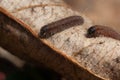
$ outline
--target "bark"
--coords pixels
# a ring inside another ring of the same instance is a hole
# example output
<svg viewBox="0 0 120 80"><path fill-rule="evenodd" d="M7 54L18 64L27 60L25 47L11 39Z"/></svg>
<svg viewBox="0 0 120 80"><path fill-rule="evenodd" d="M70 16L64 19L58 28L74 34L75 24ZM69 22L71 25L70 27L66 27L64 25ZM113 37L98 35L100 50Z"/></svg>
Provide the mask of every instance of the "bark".
<svg viewBox="0 0 120 80"><path fill-rule="evenodd" d="M88 19L83 15L70 9L62 0L50 0L46 1L40 0L36 1L30 0L17 1L11 0L1 0L0 5L1 6L0 13L0 40L0 46L1 46L9 51L13 54L25 60L39 64L41 63L66 77L69 80L97 80L104 79L115 80L119 80L120 76L120 70L119 65L120 67L119 54L120 42L116 40L109 38L104 37L94 38L86 38L85 35L87 31L87 30L92 24L90 20ZM48 23L53 22L72 15L78 15L83 17L84 19L84 24L79 26L76 26L56 34L51 37L47 39L41 39L37 36L40 31L41 27ZM1 8L3 7L4 9Z"/></svg>
<svg viewBox="0 0 120 80"><path fill-rule="evenodd" d="M82 71L82 74L89 74L86 77L86 79L89 79L89 77L92 77L96 79L98 78L92 75L87 71L81 68L79 68L79 66L72 61L64 55L63 55L56 51L54 51L49 47L45 44L43 43L36 37L32 34L31 33L28 29L22 26L18 23L8 17L1 12L0 15L1 24L0 29L0 38L1 36L0 44L2 47L11 52L15 55L20 57L22 59L26 60L30 62L35 62L37 64L41 63L50 68L51 68L65 76L70 80L70 79L75 80L82 78L82 75L77 76L76 71L76 70L80 72Z"/></svg>

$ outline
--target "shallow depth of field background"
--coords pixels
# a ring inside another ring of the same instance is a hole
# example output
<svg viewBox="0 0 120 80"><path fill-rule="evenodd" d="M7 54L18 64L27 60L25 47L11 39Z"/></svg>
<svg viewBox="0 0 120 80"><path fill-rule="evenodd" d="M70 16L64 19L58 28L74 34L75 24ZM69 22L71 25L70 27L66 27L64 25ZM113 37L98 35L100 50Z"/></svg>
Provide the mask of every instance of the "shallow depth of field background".
<svg viewBox="0 0 120 80"><path fill-rule="evenodd" d="M72 8L84 14L92 20L94 24L98 24L112 27L114 29L120 33L120 0L64 0L70 5L71 5Z"/></svg>
<svg viewBox="0 0 120 80"><path fill-rule="evenodd" d="M92 20L93 22L93 24L103 25L111 27L120 33L120 0L63 0L75 10L80 12L81 13L82 13ZM40 69L35 67L31 66L24 67L24 68L20 70L18 69L10 63L9 62L5 60L0 58L0 72L4 72L6 73L7 77L7 79L5 80L62 80L59 78L63 78L60 75L50 70L45 69L41 68ZM0 74L0 80L4 80L5 79L1 79L1 73ZM64 78L63 80L65 80Z"/></svg>

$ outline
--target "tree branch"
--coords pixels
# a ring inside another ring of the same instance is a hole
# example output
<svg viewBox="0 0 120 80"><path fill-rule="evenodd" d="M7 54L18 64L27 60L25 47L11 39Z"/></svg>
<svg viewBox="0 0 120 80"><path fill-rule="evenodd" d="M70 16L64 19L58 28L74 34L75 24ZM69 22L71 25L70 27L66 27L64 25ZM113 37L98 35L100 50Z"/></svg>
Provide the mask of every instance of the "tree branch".
<svg viewBox="0 0 120 80"><path fill-rule="evenodd" d="M5 13L0 12L0 46L1 46L12 53L13 54L21 58L22 59L27 60L29 62L33 62L37 64L41 64L41 63L50 68L60 73L66 77L70 80L75 80L82 79L84 76L84 79L89 79L89 78L97 80L99 80L99 78L93 75L89 72L84 69L76 64L72 61L67 58L66 56L62 55L59 53L55 51L54 51L49 47L43 43L37 38L27 29L23 26L12 19L4 14ZM87 77L86 75L87 73Z"/></svg>

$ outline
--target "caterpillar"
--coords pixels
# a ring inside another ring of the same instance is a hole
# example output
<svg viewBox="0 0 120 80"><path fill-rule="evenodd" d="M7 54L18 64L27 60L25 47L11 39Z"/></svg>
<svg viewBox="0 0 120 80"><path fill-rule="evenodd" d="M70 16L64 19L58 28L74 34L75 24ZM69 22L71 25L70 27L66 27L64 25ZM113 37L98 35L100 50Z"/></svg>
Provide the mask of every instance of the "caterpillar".
<svg viewBox="0 0 120 80"><path fill-rule="evenodd" d="M80 16L69 16L71 17L67 17L63 19L50 23L44 26L40 29L39 37L42 38L48 38L54 35L55 34L65 30L66 29L67 29L71 27L77 26L78 25L82 25L84 23L84 19Z"/></svg>
<svg viewBox="0 0 120 80"><path fill-rule="evenodd" d="M91 26L88 30L86 36L87 37L89 38L102 36L109 37L119 40L120 40L120 34L111 28L106 26L98 25L93 25L95 26Z"/></svg>

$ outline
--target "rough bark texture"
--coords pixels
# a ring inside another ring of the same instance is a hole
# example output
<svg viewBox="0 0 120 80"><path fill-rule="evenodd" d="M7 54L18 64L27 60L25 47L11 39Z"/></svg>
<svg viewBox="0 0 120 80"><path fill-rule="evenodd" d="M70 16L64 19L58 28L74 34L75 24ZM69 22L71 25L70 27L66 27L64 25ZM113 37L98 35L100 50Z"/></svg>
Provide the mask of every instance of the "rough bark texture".
<svg viewBox="0 0 120 80"><path fill-rule="evenodd" d="M89 79L89 78L98 80L100 79L91 74L87 71L81 67L77 65L77 64L70 60L64 55L64 56L61 54L53 50L43 43L37 38L29 31L25 28L21 26L21 25L17 23L13 20L9 18L2 13L0 13L1 26L0 27L0 36L2 39L0 41L0 45L4 48L11 52L15 55L20 57L22 59L26 60L30 62L33 62L37 64L41 64L41 63L50 68L51 68L65 76L69 80L74 80L83 79L81 78L85 77L85 79ZM80 76L81 71L82 73ZM87 73L87 77L86 75Z"/></svg>
<svg viewBox="0 0 120 80"><path fill-rule="evenodd" d="M85 35L87 31L88 28L92 25L90 20L85 17L85 16L74 11L67 7L62 0L46 0L48 1L40 0L35 0L37 1L31 0L16 1L14 0L1 0L0 2L0 6L9 11L9 13L13 15L15 17L13 21L13 17L9 16L10 18L4 15L5 11L1 8L0 18L1 20L0 25L1 23L0 30L0 45L5 48L9 51L18 56L26 60L38 63L42 63L48 67L49 67L60 73L68 78L68 80L97 80L101 79L98 77L101 77L105 79L114 80L119 80L120 76L120 60L119 55L120 42L116 40L109 38L102 37L96 38L86 38ZM76 26L56 34L53 36L47 39L40 39L38 38L38 34L42 26L49 23L73 15L78 15L83 17L84 19L84 24L79 26ZM14 22L17 21L18 23ZM10 14L5 14L8 15ZM16 47L18 46L19 48Z"/></svg>

